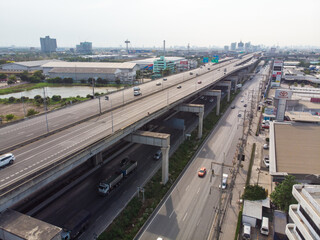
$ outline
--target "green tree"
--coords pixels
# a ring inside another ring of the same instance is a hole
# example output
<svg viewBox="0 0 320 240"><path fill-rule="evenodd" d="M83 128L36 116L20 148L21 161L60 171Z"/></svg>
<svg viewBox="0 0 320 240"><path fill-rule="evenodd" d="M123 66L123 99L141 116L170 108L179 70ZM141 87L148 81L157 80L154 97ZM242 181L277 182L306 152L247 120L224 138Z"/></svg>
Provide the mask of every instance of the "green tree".
<svg viewBox="0 0 320 240"><path fill-rule="evenodd" d="M45 78L45 76L43 75L41 70L37 70L39 71L35 71L33 75L34 76L42 80L46 79Z"/></svg>
<svg viewBox="0 0 320 240"><path fill-rule="evenodd" d="M6 119L7 121L11 121L14 117L14 115L12 114L8 114L7 116L6 114Z"/></svg>
<svg viewBox="0 0 320 240"><path fill-rule="evenodd" d="M266 190L262 187L258 185L248 185L245 189L243 196L244 199L251 200L261 200L266 198L267 196L266 194Z"/></svg>
<svg viewBox="0 0 320 240"><path fill-rule="evenodd" d="M303 83L301 83L301 87L304 87L306 85Z"/></svg>
<svg viewBox="0 0 320 240"><path fill-rule="evenodd" d="M16 81L17 79L18 78L14 75L10 75L9 78L9 80Z"/></svg>
<svg viewBox="0 0 320 240"><path fill-rule="evenodd" d="M59 95L53 95L52 98L53 101L60 101L61 100L61 96Z"/></svg>
<svg viewBox="0 0 320 240"><path fill-rule="evenodd" d="M3 73L0 73L0 79L3 80L7 78L7 75Z"/></svg>
<svg viewBox="0 0 320 240"><path fill-rule="evenodd" d="M298 85L298 83L296 82L294 82L294 86L297 87Z"/></svg>
<svg viewBox="0 0 320 240"><path fill-rule="evenodd" d="M23 71L23 73L19 74L19 76L22 81L26 81L29 82L29 75L28 71Z"/></svg>
<svg viewBox="0 0 320 240"><path fill-rule="evenodd" d="M34 109L29 109L27 113L27 115L28 117L36 114L38 113L40 112L38 112Z"/></svg>
<svg viewBox="0 0 320 240"><path fill-rule="evenodd" d="M11 103L15 102L16 98L15 100L15 97L11 96L12 97L9 97L8 101Z"/></svg>
<svg viewBox="0 0 320 240"><path fill-rule="evenodd" d="M287 175L289 176L286 176L283 182L276 186L275 190L272 192L270 196L273 203L281 210L288 212L289 208L289 205L297 203L295 199L292 194L292 189L293 185L298 183L295 179L295 177L291 175Z"/></svg>

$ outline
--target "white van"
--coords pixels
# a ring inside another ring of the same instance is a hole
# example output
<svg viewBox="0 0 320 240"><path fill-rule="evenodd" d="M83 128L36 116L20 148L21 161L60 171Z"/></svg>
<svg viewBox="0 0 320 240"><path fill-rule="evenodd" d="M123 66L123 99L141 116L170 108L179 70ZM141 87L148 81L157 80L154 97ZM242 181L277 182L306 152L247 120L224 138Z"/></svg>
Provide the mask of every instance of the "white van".
<svg viewBox="0 0 320 240"><path fill-rule="evenodd" d="M243 226L243 230L242 239L246 240L250 240L251 238L251 225L250 225L246 223L244 223Z"/></svg>
<svg viewBox="0 0 320 240"><path fill-rule="evenodd" d="M267 217L263 217L262 220L261 228L260 230L261 234L266 235L268 236L269 232L269 219Z"/></svg>

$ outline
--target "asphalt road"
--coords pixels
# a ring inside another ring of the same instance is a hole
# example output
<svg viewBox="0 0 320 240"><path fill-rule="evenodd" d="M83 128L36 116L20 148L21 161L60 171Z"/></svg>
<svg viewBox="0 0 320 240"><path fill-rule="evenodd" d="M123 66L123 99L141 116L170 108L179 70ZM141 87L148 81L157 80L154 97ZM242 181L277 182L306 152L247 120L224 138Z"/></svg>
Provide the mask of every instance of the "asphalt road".
<svg viewBox="0 0 320 240"><path fill-rule="evenodd" d="M185 240L190 239L206 239L209 235L216 213L215 209L219 206L219 187L221 176L221 163L223 162L230 166L236 151L236 146L242 133L241 118L240 120L237 114L244 111L244 105L250 99L248 90L254 89L259 84L256 78L247 84L243 86L243 92L235 101L236 108L227 111L211 135L201 149L196 157L159 210L149 223L141 235L139 239L143 240L156 239L160 237L165 240L170 239L181 239ZM215 175L212 179L209 171L204 178L198 178L197 171L202 167L206 167L210 171L212 163L214 161L213 167ZM230 178L230 167L225 167L222 173L228 173ZM240 101L244 98L244 102Z"/></svg>
<svg viewBox="0 0 320 240"><path fill-rule="evenodd" d="M149 114L165 107L169 104L180 99L209 84L219 79L224 75L223 71L215 71L181 83L181 88L179 89L175 86L156 93L151 96L144 98L140 97L140 100L129 104L108 113L47 137L39 141L24 146L12 152L16 157L15 163L1 170L0 183L0 189L13 183L17 180L21 179L34 172L82 149L86 146L113 133L117 130L125 127L145 117ZM235 67L229 66L227 71L231 71ZM1 141L5 141L6 137L1 135ZM113 100L110 96L110 102ZM201 84L197 83L201 80Z"/></svg>
<svg viewBox="0 0 320 240"><path fill-rule="evenodd" d="M101 111L104 112L116 107L129 103L138 98L133 95L133 88L132 87L109 94L110 101L106 101L104 97L100 97L100 105L98 98L64 108L59 110L53 111L47 114L48 124L48 128L50 132L72 124L81 120L100 113L100 107L101 105ZM25 120L15 124L0 128L0 152L4 149L8 148L45 134L47 133L47 123L45 114L29 119ZM139 86L144 97L155 92L160 91L174 85L192 78L196 73L201 74L209 73L208 66L207 66L167 77L167 81L159 80L146 83L139 85ZM237 59L232 59L231 61L210 65L211 71L217 68L221 68L225 65L238 61ZM162 86L156 86L156 82L160 81ZM190 75L190 71L194 73L194 75Z"/></svg>

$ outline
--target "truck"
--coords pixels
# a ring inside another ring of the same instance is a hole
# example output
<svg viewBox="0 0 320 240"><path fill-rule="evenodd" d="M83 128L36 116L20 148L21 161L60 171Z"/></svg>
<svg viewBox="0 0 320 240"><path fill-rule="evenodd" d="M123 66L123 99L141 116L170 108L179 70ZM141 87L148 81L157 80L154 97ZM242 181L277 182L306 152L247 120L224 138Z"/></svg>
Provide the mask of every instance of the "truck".
<svg viewBox="0 0 320 240"><path fill-rule="evenodd" d="M120 171L117 172L112 176L111 177L101 181L99 184L98 189L99 194L103 196L104 196L110 193L110 191L114 189L116 186L120 184L123 179L124 178L125 178L132 172L137 168L137 162L131 160L131 161L121 168Z"/></svg>
<svg viewBox="0 0 320 240"><path fill-rule="evenodd" d="M64 240L69 240L74 239L81 233L82 233L89 223L90 216L90 212L89 212L85 210L82 210L76 214L63 225L63 230L61 234L61 239Z"/></svg>
<svg viewBox="0 0 320 240"><path fill-rule="evenodd" d="M226 189L227 185L228 174L226 174L224 173L222 177L223 177L222 179L222 183L223 184L219 185L219 188Z"/></svg>

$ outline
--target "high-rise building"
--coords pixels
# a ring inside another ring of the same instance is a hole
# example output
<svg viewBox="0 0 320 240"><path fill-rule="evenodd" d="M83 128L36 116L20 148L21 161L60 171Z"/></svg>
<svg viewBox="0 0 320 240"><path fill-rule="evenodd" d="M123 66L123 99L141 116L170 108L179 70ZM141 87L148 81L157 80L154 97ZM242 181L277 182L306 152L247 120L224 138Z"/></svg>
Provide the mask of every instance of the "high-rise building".
<svg viewBox="0 0 320 240"><path fill-rule="evenodd" d="M246 42L248 43L245 43L245 50L248 51L249 51L251 47L251 43L250 42Z"/></svg>
<svg viewBox="0 0 320 240"><path fill-rule="evenodd" d="M57 46L56 39L51 38L48 36L44 37L46 38L40 38L41 50L43 52L47 53L56 52Z"/></svg>
<svg viewBox="0 0 320 240"><path fill-rule="evenodd" d="M224 46L224 50L227 51L229 51L229 46L225 45L227 46Z"/></svg>
<svg viewBox="0 0 320 240"><path fill-rule="evenodd" d="M92 52L92 42L80 42L80 45L76 45L76 51L79 53L87 54L91 54Z"/></svg>
<svg viewBox="0 0 320 240"><path fill-rule="evenodd" d="M289 240L302 239L320 239L320 201L320 185L299 185L293 185L292 193L296 200L297 200L298 204L290 205L289 210L289 215L293 222L294 223L287 224L286 229L286 234Z"/></svg>
<svg viewBox="0 0 320 240"><path fill-rule="evenodd" d="M241 40L238 44L238 48L239 50L243 50L244 46L244 44Z"/></svg>
<svg viewBox="0 0 320 240"><path fill-rule="evenodd" d="M235 51L236 49L236 47L237 43L235 42L233 43L231 43L231 51Z"/></svg>

